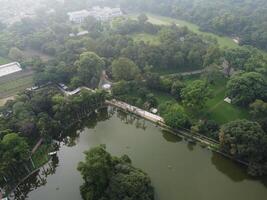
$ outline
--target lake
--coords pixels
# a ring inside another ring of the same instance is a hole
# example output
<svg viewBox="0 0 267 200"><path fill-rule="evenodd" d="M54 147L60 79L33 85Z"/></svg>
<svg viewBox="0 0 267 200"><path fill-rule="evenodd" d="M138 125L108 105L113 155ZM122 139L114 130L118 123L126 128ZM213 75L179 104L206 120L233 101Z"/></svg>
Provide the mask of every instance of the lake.
<svg viewBox="0 0 267 200"><path fill-rule="evenodd" d="M83 128L74 131L70 131L70 137L64 141L60 143L60 147L56 157L39 172L34 175L20 186L19 190L23 193L27 195L26 199L31 200L81 200L79 188L83 181L77 169L78 162L84 159L84 151L101 144L105 144L109 153L119 156L125 154L129 155L132 160L134 166L140 168L150 175L155 191L155 200L162 200L250 200L258 200L266 198L267 194L267 188L263 181L253 180L247 176L244 168L236 163L206 149L197 144L190 143L184 139L165 132L152 123L121 112L120 113L110 108L108 112L101 112L98 117L94 117L86 121Z"/></svg>

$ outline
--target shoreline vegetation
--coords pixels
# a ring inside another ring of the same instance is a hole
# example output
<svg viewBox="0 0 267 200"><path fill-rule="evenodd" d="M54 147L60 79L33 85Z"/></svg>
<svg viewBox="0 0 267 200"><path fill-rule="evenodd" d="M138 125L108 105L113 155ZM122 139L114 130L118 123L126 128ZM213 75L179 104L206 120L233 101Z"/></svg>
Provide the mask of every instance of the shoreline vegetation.
<svg viewBox="0 0 267 200"><path fill-rule="evenodd" d="M64 131L92 113L100 107L105 106L105 101L113 98L135 107L135 110L127 110L135 114L137 109L157 113L156 118L161 119L155 121L158 126L171 131L174 135L178 132L189 138L189 142L199 141L201 145L248 166L248 173L253 176L264 177L267 173L267 139L266 108L267 90L266 74L267 58L262 55L261 51L248 46L240 47L229 38L217 36L210 33L203 33L194 25L187 22L149 14L141 14L137 16L116 18L110 23L102 22L89 17L78 27L88 32L86 35L71 37L70 33L76 32L77 25L70 23L66 17L65 10L58 8L60 12L19 22L0 33L0 37L13 38L3 44L6 50L5 56L13 57L30 67L33 73L24 80L18 81L16 76L9 76L16 80L13 85L34 84L32 88L22 92L15 98L8 101L0 110L0 158L7 161L0 164L0 184L11 182L15 179L17 170L23 174L28 170L26 165L34 142L42 137L46 142L38 151L34 158L38 164L48 160L47 154L50 149L53 139L64 137ZM50 55L46 60L37 57L26 63L22 51L28 50L40 52ZM13 90L7 82L0 90ZM230 102L223 102L227 98ZM217 43L214 38L219 39Z"/></svg>

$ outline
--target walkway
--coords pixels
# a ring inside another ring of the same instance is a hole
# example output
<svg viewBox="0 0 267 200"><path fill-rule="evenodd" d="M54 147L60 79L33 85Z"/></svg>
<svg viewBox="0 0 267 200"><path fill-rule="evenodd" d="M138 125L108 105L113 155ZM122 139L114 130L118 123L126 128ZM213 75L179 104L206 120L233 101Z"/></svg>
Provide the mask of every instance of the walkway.
<svg viewBox="0 0 267 200"><path fill-rule="evenodd" d="M157 115L151 113L147 111L143 110L139 108L128 104L124 102L113 99L114 100L108 101L110 100L106 100L106 103L109 105L117 107L126 111L130 112L148 120L157 123L164 123L164 122L163 118Z"/></svg>
<svg viewBox="0 0 267 200"><path fill-rule="evenodd" d="M195 75L204 73L205 70L203 69L199 69L201 70L196 70L185 72L176 73L170 74L162 75L162 77L169 76L167 77L180 76L184 76Z"/></svg>

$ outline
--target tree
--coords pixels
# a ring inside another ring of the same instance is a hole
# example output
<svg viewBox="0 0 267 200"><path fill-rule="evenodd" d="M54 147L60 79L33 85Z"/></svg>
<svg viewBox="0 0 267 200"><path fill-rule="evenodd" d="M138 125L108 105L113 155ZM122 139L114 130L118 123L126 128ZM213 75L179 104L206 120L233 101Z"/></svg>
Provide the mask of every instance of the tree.
<svg viewBox="0 0 267 200"><path fill-rule="evenodd" d="M231 78L227 84L227 95L231 98L233 103L238 105L245 106L246 106L253 102L257 99L265 100L267 97L267 84L266 80L261 74L254 72L250 72L248 73L244 73L240 75L237 75Z"/></svg>
<svg viewBox="0 0 267 200"><path fill-rule="evenodd" d="M220 48L216 46L212 46L208 48L207 51L206 55L204 57L204 66L208 66L214 64L219 64L219 61L222 54Z"/></svg>
<svg viewBox="0 0 267 200"><path fill-rule="evenodd" d="M124 80L128 81L133 80L137 78L140 72L140 71L137 65L131 60L127 58L122 57L118 59L113 61L112 64L111 69L112 67L112 74L116 81L117 80Z"/></svg>
<svg viewBox="0 0 267 200"><path fill-rule="evenodd" d="M154 196L153 195L153 190L150 179L145 173L140 170L135 168L131 165L131 161L129 157L125 155L120 158L113 157L106 151L105 146L101 145L101 146L93 148L86 152L85 151L86 158L84 162L79 162L78 168L85 182L81 187L81 193L84 200L96 200L103 199L116 200L120 199L143 200L152 200Z"/></svg>
<svg viewBox="0 0 267 200"><path fill-rule="evenodd" d="M208 83L213 84L217 81L221 79L222 77L223 79L223 74L220 70L218 65L214 64L211 65L206 67L202 76Z"/></svg>
<svg viewBox="0 0 267 200"><path fill-rule="evenodd" d="M80 79L85 85L90 86L90 84L93 78L99 80L99 78L103 69L105 64L102 58L101 58L96 54L92 52L85 52L81 54L79 60L77 60L75 64L77 68L77 72Z"/></svg>
<svg viewBox="0 0 267 200"><path fill-rule="evenodd" d="M166 102L166 103L161 105L160 108L160 112L164 119L165 123L173 128L179 128L183 127L188 128L190 127L190 121L188 116L187 116L183 107L176 103L174 104L170 102Z"/></svg>
<svg viewBox="0 0 267 200"><path fill-rule="evenodd" d="M219 136L220 145L222 150L232 155L236 158L240 159L249 163L249 172L253 175L261 175L267 172L264 167L267 163L267 135L263 131L258 123L245 120L239 120L230 122L222 126Z"/></svg>
<svg viewBox="0 0 267 200"><path fill-rule="evenodd" d="M9 57L10 58L14 60L19 62L23 61L24 56L22 51L16 47L12 47L14 48L11 48L8 55Z"/></svg>
<svg viewBox="0 0 267 200"><path fill-rule="evenodd" d="M250 105L250 114L252 115L252 119L256 121L262 126L263 130L267 133L267 103L261 100L257 100L251 104Z"/></svg>
<svg viewBox="0 0 267 200"><path fill-rule="evenodd" d="M185 84L178 80L179 81L175 81L172 86L171 90L171 94L175 97L176 100L181 100L181 92L182 90L185 86Z"/></svg>
<svg viewBox="0 0 267 200"><path fill-rule="evenodd" d="M8 172L14 173L17 168L18 167L24 162L28 160L30 155L29 148L29 147L25 139L19 136L18 134L14 133L8 133L1 139L0 137L0 157L2 162L0 162L0 174L4 175L8 174Z"/></svg>
<svg viewBox="0 0 267 200"><path fill-rule="evenodd" d="M140 24L145 24L146 23L148 19L147 15L143 14L141 14L138 16L138 20Z"/></svg>
<svg viewBox="0 0 267 200"><path fill-rule="evenodd" d="M210 97L210 91L205 81L199 80L197 80L189 84L184 88L183 87L181 95L183 104L190 109L195 109L195 111L196 111L205 107L206 100Z"/></svg>

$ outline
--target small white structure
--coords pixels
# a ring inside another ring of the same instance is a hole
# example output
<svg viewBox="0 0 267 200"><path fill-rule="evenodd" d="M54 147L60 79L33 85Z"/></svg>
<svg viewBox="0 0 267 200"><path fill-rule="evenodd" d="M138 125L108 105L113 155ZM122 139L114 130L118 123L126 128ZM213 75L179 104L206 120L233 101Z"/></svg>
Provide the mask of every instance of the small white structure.
<svg viewBox="0 0 267 200"><path fill-rule="evenodd" d="M57 152L56 151L48 153L49 156L52 156L57 154Z"/></svg>
<svg viewBox="0 0 267 200"><path fill-rule="evenodd" d="M232 100L228 97L227 96L224 100L224 102L231 104Z"/></svg>
<svg viewBox="0 0 267 200"><path fill-rule="evenodd" d="M62 89L67 90L68 88L65 84L61 83L59 83L59 85Z"/></svg>
<svg viewBox="0 0 267 200"><path fill-rule="evenodd" d="M79 10L81 11L69 12L67 13L69 17L69 20L72 22L77 23L81 23L91 14L86 10Z"/></svg>
<svg viewBox="0 0 267 200"><path fill-rule="evenodd" d="M67 96L71 96L76 94L80 92L81 90L81 88L78 88L72 91L65 91L65 93Z"/></svg>
<svg viewBox="0 0 267 200"><path fill-rule="evenodd" d="M21 65L17 62L13 62L8 64L2 65L0 67L0 77L15 73L16 72L18 72L22 70L21 67Z"/></svg>
<svg viewBox="0 0 267 200"><path fill-rule="evenodd" d="M159 111L155 108L151 108L151 110L150 110L153 114L157 114L158 112Z"/></svg>
<svg viewBox="0 0 267 200"><path fill-rule="evenodd" d="M111 88L111 84L105 84L101 87L105 90L110 90Z"/></svg>
<svg viewBox="0 0 267 200"><path fill-rule="evenodd" d="M89 34L89 32L87 31L82 31L78 33L77 32L77 36L83 36Z"/></svg>

